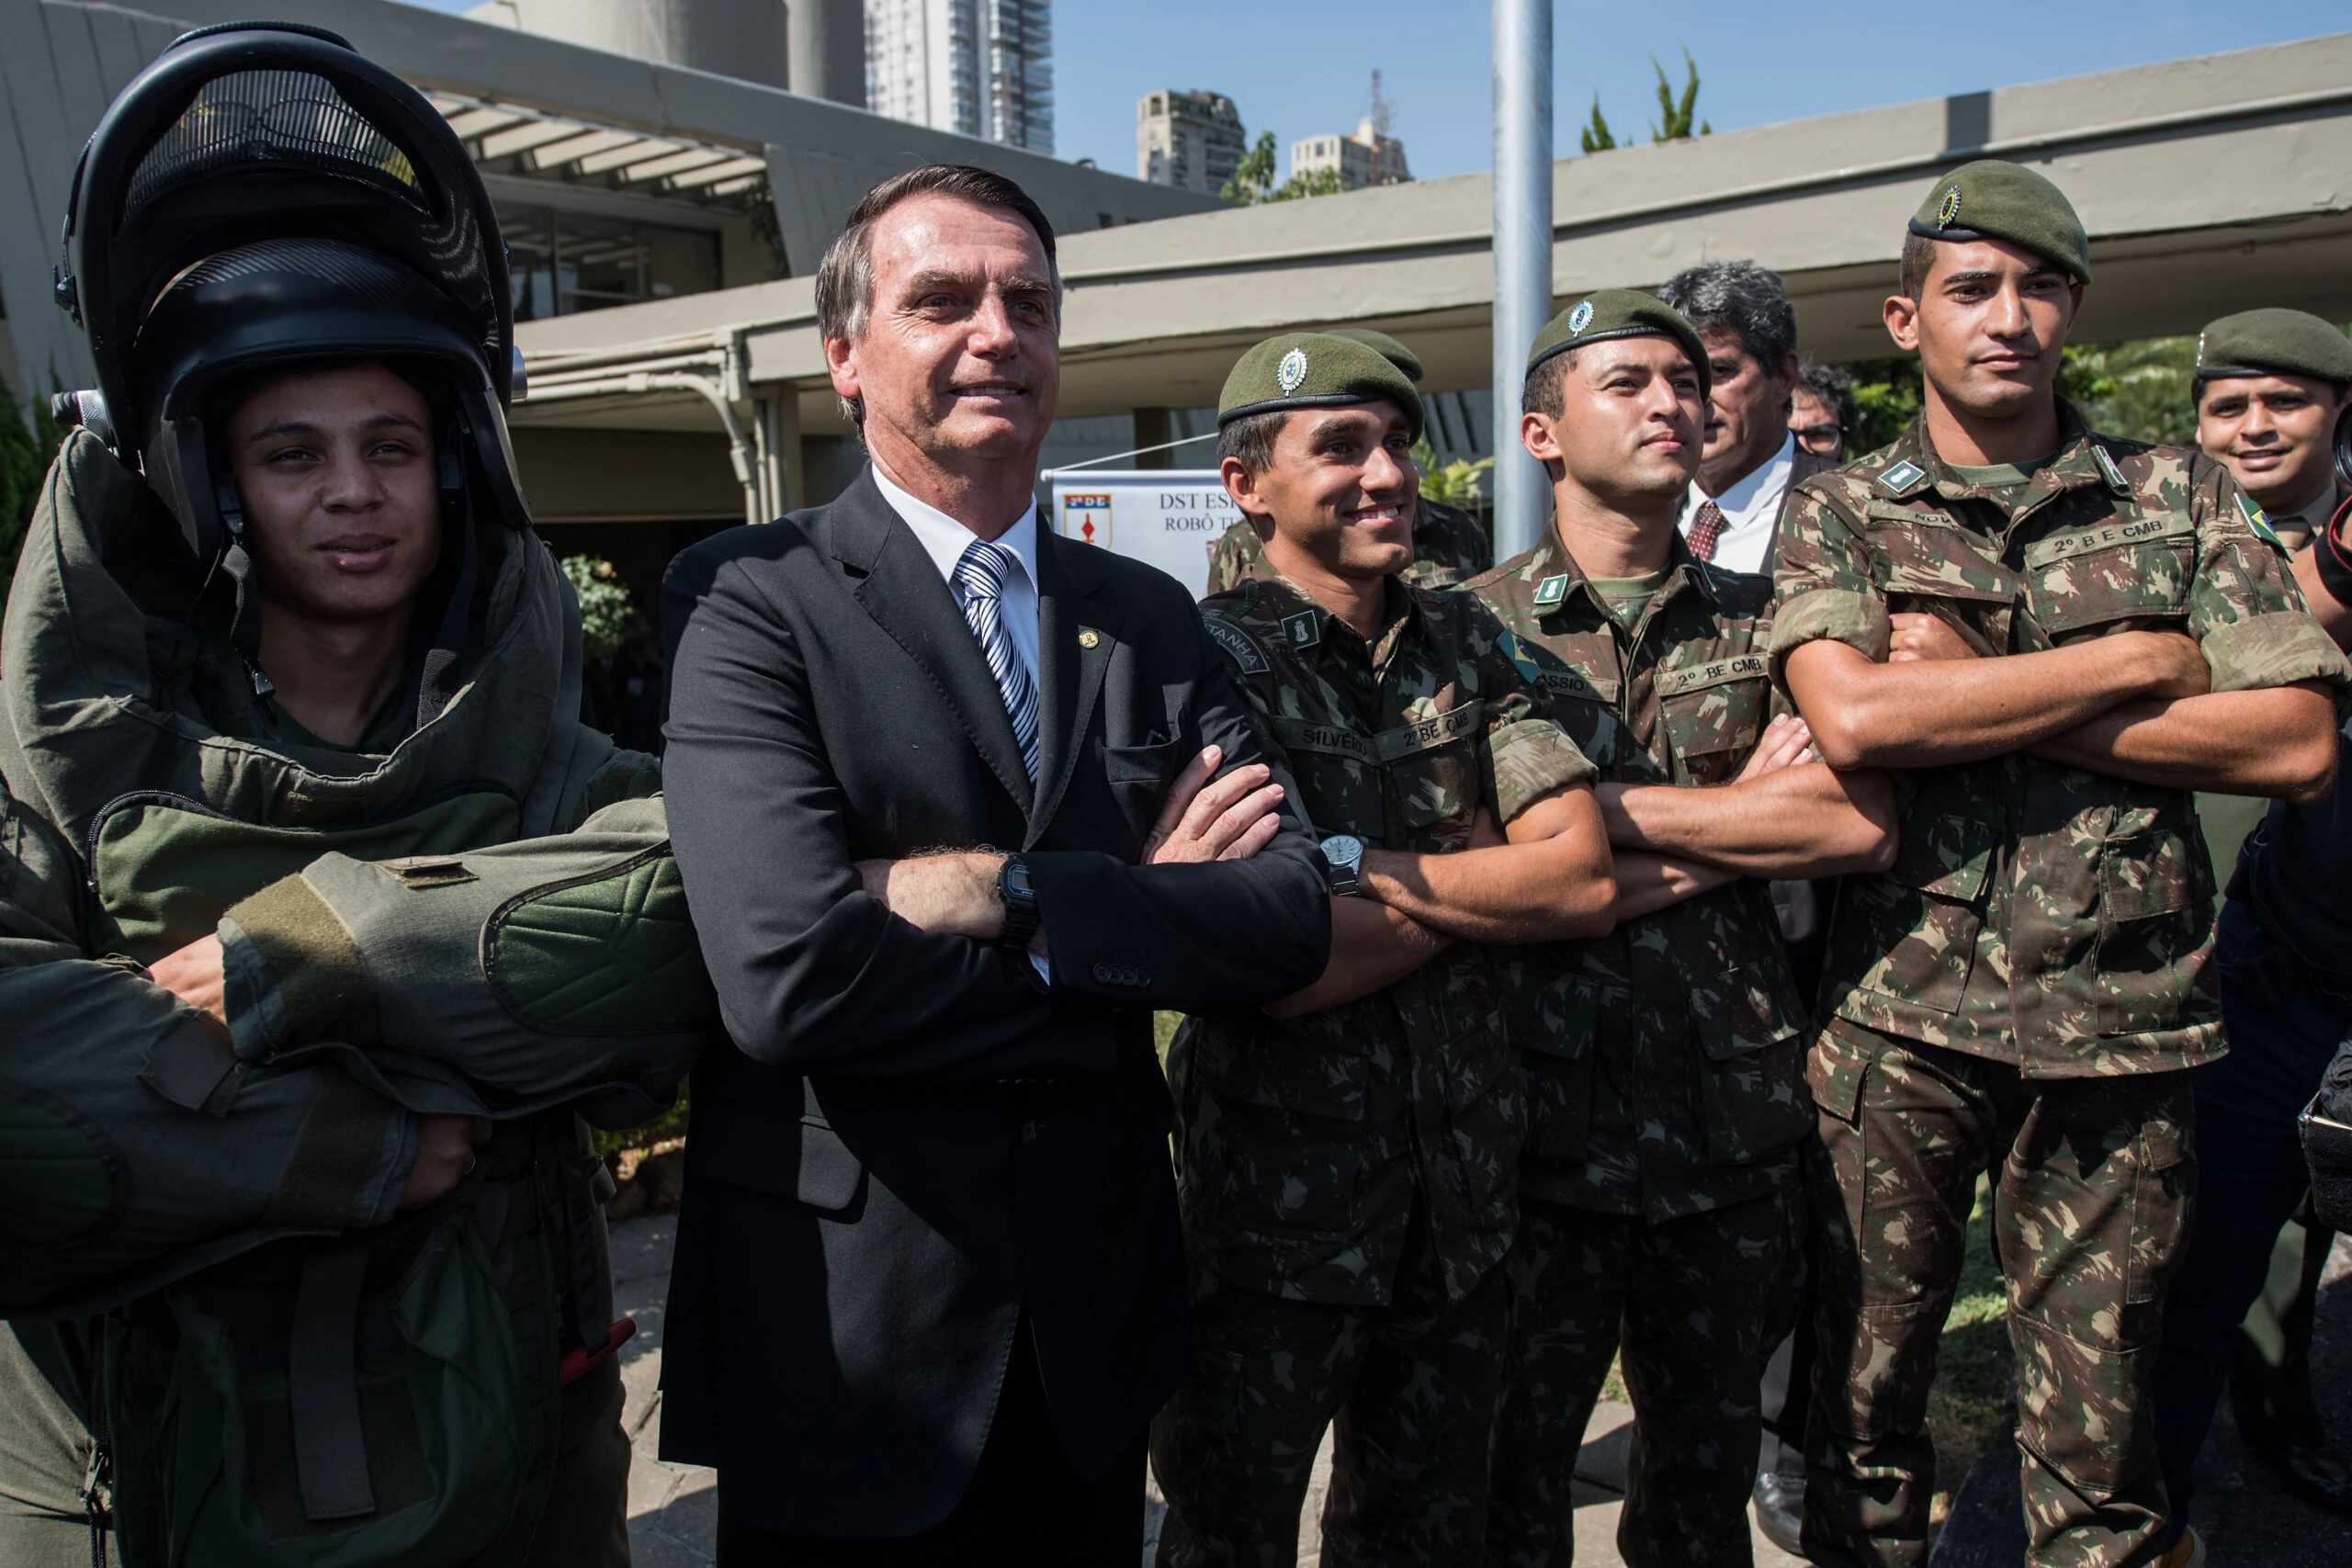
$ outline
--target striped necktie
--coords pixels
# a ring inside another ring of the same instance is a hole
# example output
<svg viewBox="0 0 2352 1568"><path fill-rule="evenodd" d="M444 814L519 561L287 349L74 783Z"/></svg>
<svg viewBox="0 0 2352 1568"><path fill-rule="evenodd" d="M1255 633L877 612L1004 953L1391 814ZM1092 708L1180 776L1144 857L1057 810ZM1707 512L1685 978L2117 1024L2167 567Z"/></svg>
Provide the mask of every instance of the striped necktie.
<svg viewBox="0 0 2352 1568"><path fill-rule="evenodd" d="M997 682L1029 776L1034 782L1038 773L1037 697L1035 683L1001 622L1001 606L1004 582L1017 562L1012 552L993 543L975 539L958 559L954 577L965 616Z"/></svg>
<svg viewBox="0 0 2352 1568"><path fill-rule="evenodd" d="M1710 500L1701 502L1686 538L1690 548L1701 561L1712 561L1727 521L1714 502Z"/></svg>

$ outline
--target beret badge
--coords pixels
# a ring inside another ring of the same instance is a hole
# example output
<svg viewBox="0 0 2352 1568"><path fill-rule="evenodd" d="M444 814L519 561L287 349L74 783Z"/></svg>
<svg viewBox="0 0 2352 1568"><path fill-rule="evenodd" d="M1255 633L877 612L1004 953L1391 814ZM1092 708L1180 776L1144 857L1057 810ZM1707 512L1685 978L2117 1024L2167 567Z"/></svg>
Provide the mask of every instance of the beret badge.
<svg viewBox="0 0 2352 1568"><path fill-rule="evenodd" d="M1589 324L1595 311L1590 300L1582 301L1573 309L1566 321L1566 327L1571 335L1580 334Z"/></svg>
<svg viewBox="0 0 2352 1568"><path fill-rule="evenodd" d="M1954 222L1960 212L1962 198L1960 187L1956 184L1947 189L1939 204L1937 210L1937 223L1939 228L1948 228Z"/></svg>
<svg viewBox="0 0 2352 1568"><path fill-rule="evenodd" d="M1307 358L1303 349L1295 346L1281 358L1276 368L1276 379L1282 393L1286 396L1295 391L1305 379L1308 369Z"/></svg>

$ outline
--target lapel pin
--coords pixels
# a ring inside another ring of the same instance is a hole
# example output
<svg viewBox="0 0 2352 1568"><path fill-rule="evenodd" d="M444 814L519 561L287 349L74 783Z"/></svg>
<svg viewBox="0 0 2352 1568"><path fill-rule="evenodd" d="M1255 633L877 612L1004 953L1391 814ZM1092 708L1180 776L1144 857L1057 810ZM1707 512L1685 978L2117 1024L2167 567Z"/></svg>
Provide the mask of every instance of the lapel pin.
<svg viewBox="0 0 2352 1568"><path fill-rule="evenodd" d="M1078 637L1079 646L1086 649L1092 649L1098 647L1101 641L1101 635L1097 630L1091 628L1080 629Z"/></svg>

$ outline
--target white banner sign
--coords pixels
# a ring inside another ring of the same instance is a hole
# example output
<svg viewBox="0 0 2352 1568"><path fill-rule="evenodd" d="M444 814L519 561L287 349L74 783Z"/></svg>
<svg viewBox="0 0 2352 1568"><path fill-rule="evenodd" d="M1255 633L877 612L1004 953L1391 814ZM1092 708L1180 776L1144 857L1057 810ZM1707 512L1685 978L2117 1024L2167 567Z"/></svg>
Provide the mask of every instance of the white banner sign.
<svg viewBox="0 0 2352 1568"><path fill-rule="evenodd" d="M1103 547L1165 570L1197 597L1205 592L1212 555L1227 528L1243 519L1214 469L1117 470L1080 469L1051 473L1054 526L1064 536Z"/></svg>

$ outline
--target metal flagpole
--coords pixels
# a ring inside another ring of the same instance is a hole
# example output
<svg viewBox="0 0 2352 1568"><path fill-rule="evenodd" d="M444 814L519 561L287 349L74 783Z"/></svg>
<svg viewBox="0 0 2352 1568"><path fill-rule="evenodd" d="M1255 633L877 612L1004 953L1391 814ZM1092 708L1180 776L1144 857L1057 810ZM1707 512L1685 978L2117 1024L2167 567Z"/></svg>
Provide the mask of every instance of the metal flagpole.
<svg viewBox="0 0 2352 1568"><path fill-rule="evenodd" d="M1494 117L1492 401L1496 453L1493 537L1498 560L1534 547L1549 516L1549 488L1543 469L1519 443L1520 395L1528 347L1552 311L1553 17L1551 0L1494 0L1492 10Z"/></svg>

